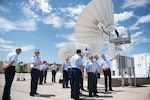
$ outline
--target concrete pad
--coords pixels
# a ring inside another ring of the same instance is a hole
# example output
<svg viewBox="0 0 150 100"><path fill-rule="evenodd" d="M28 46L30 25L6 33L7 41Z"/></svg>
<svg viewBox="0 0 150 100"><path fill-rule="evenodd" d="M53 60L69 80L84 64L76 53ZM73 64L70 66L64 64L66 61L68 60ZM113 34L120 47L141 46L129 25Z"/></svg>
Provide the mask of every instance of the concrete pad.
<svg viewBox="0 0 150 100"><path fill-rule="evenodd" d="M42 85L38 85L38 87L37 91L40 95L36 97L33 97L29 96L30 88L30 83L31 79L30 77L30 73L25 73L25 77L24 75L25 81L17 81L17 74L19 73L16 73L12 86L11 91L11 99L14 100L72 100L70 97L70 88L62 89L62 84L58 83L59 82L59 78L61 74L61 73L58 72L56 75L56 83L51 83L51 72L48 72L47 77L47 83L46 83ZM82 98L84 100L150 100L150 84L141 86L142 87L113 87L113 90L115 91L111 92L109 91L105 93L104 91L104 87L102 84L98 84L98 89L99 93L97 94L100 96L94 97L88 97L88 91L81 91L82 93L83 94L79 97ZM4 74L0 74L0 98L2 98L2 95L5 82ZM87 82L85 79L84 84L84 89L88 90L87 89ZM68 86L70 87L70 85Z"/></svg>

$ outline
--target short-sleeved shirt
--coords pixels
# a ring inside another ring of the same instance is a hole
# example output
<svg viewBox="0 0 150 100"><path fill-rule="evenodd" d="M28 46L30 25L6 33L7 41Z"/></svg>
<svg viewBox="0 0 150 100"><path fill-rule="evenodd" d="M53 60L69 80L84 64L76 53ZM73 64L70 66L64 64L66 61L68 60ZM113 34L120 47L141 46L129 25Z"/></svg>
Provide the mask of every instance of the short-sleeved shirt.
<svg viewBox="0 0 150 100"><path fill-rule="evenodd" d="M70 62L68 62L64 61L62 65L63 69L67 71L69 70L67 69L71 66L69 66Z"/></svg>
<svg viewBox="0 0 150 100"><path fill-rule="evenodd" d="M13 61L14 63L13 62L12 66L17 66L18 58L18 56L16 52L11 52L6 56L5 63L6 65L10 65L8 64Z"/></svg>
<svg viewBox="0 0 150 100"><path fill-rule="evenodd" d="M84 64L83 63L82 58L78 55L77 54L75 55L70 59L71 65L72 68L76 68L80 69L80 66Z"/></svg>
<svg viewBox="0 0 150 100"><path fill-rule="evenodd" d="M89 60L86 65L87 72L93 72L94 73L98 71L97 63L95 61L91 61Z"/></svg>
<svg viewBox="0 0 150 100"><path fill-rule="evenodd" d="M58 65L53 64L51 67L51 69L56 71L58 67L56 66Z"/></svg>
<svg viewBox="0 0 150 100"><path fill-rule="evenodd" d="M43 64L40 66L40 70L43 70L48 68L48 65L47 64Z"/></svg>
<svg viewBox="0 0 150 100"><path fill-rule="evenodd" d="M98 61L99 60L95 60L94 58L94 63L97 63L95 65L97 66L97 70L100 71L100 65Z"/></svg>
<svg viewBox="0 0 150 100"><path fill-rule="evenodd" d="M41 58L36 56L33 56L31 59L31 64L33 65L32 68L40 70L40 65L38 66L34 66L34 64L35 62L42 63Z"/></svg>
<svg viewBox="0 0 150 100"><path fill-rule="evenodd" d="M110 63L111 59L104 59L106 60L102 59L100 63L100 67L101 66L105 68L110 68Z"/></svg>

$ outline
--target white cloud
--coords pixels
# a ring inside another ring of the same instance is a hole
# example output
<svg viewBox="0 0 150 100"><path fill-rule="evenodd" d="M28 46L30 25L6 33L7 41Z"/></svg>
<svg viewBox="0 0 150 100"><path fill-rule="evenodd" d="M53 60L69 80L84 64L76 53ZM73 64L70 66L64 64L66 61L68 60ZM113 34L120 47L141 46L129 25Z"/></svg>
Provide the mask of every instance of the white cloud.
<svg viewBox="0 0 150 100"><path fill-rule="evenodd" d="M2 6L0 6L0 10L1 12L10 13L10 11L6 8Z"/></svg>
<svg viewBox="0 0 150 100"><path fill-rule="evenodd" d="M140 17L138 21L138 23L149 23L150 21L150 14L148 14L148 15Z"/></svg>
<svg viewBox="0 0 150 100"><path fill-rule="evenodd" d="M125 12L117 14L114 14L114 19L115 23L118 23L120 21L124 21L129 19L134 16L134 12L133 11L127 12L125 10Z"/></svg>
<svg viewBox="0 0 150 100"><path fill-rule="evenodd" d="M22 50L23 51L28 51L36 48L34 47L36 46L30 45L32 44L28 44L20 47Z"/></svg>
<svg viewBox="0 0 150 100"><path fill-rule="evenodd" d="M48 16L43 19L43 23L46 24L50 24L54 26L52 27L59 28L62 26L63 22L63 20L61 19L62 18L54 14L52 14Z"/></svg>
<svg viewBox="0 0 150 100"><path fill-rule="evenodd" d="M0 25L0 34L2 34L6 32L8 32L12 30L16 30L17 28L14 23L2 17L0 17L0 23L3 23L3 25Z"/></svg>
<svg viewBox="0 0 150 100"><path fill-rule="evenodd" d="M139 29L138 25L141 24L150 23L150 14L147 14L149 15L138 17L138 18L137 22L132 26L131 27L132 30Z"/></svg>
<svg viewBox="0 0 150 100"><path fill-rule="evenodd" d="M69 42L62 42L60 43L55 43L55 47L57 48L61 48L63 46L67 43Z"/></svg>
<svg viewBox="0 0 150 100"><path fill-rule="evenodd" d="M67 22L66 21L65 26L67 28L73 28L75 26L76 22L72 20L71 20Z"/></svg>
<svg viewBox="0 0 150 100"><path fill-rule="evenodd" d="M128 28L131 30L136 30L140 29L138 26L134 25L133 25Z"/></svg>
<svg viewBox="0 0 150 100"><path fill-rule="evenodd" d="M61 12L66 14L66 16L70 17L76 20L82 11L85 7L85 5L78 5L74 7L60 8Z"/></svg>
<svg viewBox="0 0 150 100"><path fill-rule="evenodd" d="M0 51L12 51L16 49L17 48L21 48L23 52L24 51L27 51L35 48L33 45L29 44L21 46L14 46L13 43L15 42L8 40L6 40L0 37Z"/></svg>
<svg viewBox="0 0 150 100"><path fill-rule="evenodd" d="M22 7L22 13L29 19L36 20L34 21L39 21L40 19L38 15L32 10L30 9L32 9L30 5L22 3L21 5Z"/></svg>
<svg viewBox="0 0 150 100"><path fill-rule="evenodd" d="M60 34L62 35L56 34L57 39L58 38L62 38L68 41L68 42L55 43L55 47L58 48L62 47L63 45L69 42L76 43L77 41L74 35L75 34Z"/></svg>
<svg viewBox="0 0 150 100"><path fill-rule="evenodd" d="M133 38L135 38L144 33L142 32L137 32L134 34L130 36Z"/></svg>
<svg viewBox="0 0 150 100"><path fill-rule="evenodd" d="M85 5L78 5L74 7L71 7L61 8L57 9L60 10L61 14L62 15L60 15L63 20L63 23L66 28L73 28L75 25L76 21L78 18L83 9L84 7L85 9ZM63 14L63 18L62 16Z"/></svg>
<svg viewBox="0 0 150 100"><path fill-rule="evenodd" d="M122 53L126 55L129 54L130 54L131 51L135 50L135 46L137 46L137 45L150 42L150 39L146 37L142 37L142 34L144 34L144 32L136 32L136 33L131 35L131 43L129 44L124 44L120 46L122 49L123 50Z"/></svg>
<svg viewBox="0 0 150 100"><path fill-rule="evenodd" d="M124 4L123 4L122 8L129 8L127 7L132 8L141 7L145 7L150 5L150 0L125 0Z"/></svg>
<svg viewBox="0 0 150 100"><path fill-rule="evenodd" d="M32 20L28 19L26 20L24 20L20 21L22 20L15 22L17 23L16 26L18 29L18 30L31 31L35 31L37 28L37 23L31 19Z"/></svg>
<svg viewBox="0 0 150 100"><path fill-rule="evenodd" d="M7 40L4 39L0 37L0 44L9 44L13 43L13 41Z"/></svg>
<svg viewBox="0 0 150 100"><path fill-rule="evenodd" d="M0 46L0 50L3 51L13 51L16 47L17 49L17 47L10 45L5 44L1 44Z"/></svg>
<svg viewBox="0 0 150 100"><path fill-rule="evenodd" d="M35 31L36 29L36 25L35 21L28 19L30 20L17 20L13 22L14 21L10 21L4 18L0 17L0 23L3 23L3 25L0 25L0 34L4 34L6 32L10 32L12 30L18 30L31 31Z"/></svg>
<svg viewBox="0 0 150 100"><path fill-rule="evenodd" d="M52 9L51 5L49 5L48 1L50 0L29 0L29 4L32 8L36 10L40 10L44 13L50 13Z"/></svg>
<svg viewBox="0 0 150 100"><path fill-rule="evenodd" d="M136 32L136 33L131 35L131 45L134 46L139 44L146 43L150 42L150 39L146 37L144 37L141 35L145 32Z"/></svg>
<svg viewBox="0 0 150 100"><path fill-rule="evenodd" d="M31 50L35 48L33 45L29 44L22 46L16 46L8 44L1 44L0 47L0 51L12 51L16 49L17 48L21 48L22 50L23 51L27 51Z"/></svg>
<svg viewBox="0 0 150 100"><path fill-rule="evenodd" d="M62 34L60 35L56 34L57 39L58 38L62 38L65 39L70 42L76 42L77 41L74 35L75 34Z"/></svg>

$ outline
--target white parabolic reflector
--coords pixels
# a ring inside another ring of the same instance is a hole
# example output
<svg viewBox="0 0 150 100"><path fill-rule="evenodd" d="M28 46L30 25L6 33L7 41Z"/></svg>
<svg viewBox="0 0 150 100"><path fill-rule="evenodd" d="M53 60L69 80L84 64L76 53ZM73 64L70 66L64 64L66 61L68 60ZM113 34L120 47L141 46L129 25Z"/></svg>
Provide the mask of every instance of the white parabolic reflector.
<svg viewBox="0 0 150 100"><path fill-rule="evenodd" d="M76 46L74 43L67 43L61 47L58 52L58 55L59 59L64 60L65 60L66 57L71 57L75 54Z"/></svg>
<svg viewBox="0 0 150 100"><path fill-rule="evenodd" d="M103 40L98 40L100 41L96 43L86 44L76 43L76 48L81 49L82 53L87 56L90 55L95 55L99 53L102 49L104 45L103 41L104 42Z"/></svg>
<svg viewBox="0 0 150 100"><path fill-rule="evenodd" d="M86 44L96 43L100 41L98 40L102 40L107 38L107 36L104 32L105 29L105 32L110 33L114 30L114 9L113 4L111 0L92 0L83 10L78 19L76 23L75 30L75 36L77 40L81 43ZM103 26L103 30L102 28Z"/></svg>

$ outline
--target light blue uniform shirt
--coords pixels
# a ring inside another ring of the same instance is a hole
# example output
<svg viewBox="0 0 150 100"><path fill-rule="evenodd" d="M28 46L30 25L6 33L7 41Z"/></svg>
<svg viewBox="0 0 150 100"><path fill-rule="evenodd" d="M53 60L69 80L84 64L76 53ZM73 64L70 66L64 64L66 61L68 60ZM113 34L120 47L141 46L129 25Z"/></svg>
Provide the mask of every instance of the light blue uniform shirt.
<svg viewBox="0 0 150 100"><path fill-rule="evenodd" d="M48 68L48 65L47 64L43 64L41 65L40 66L40 70L44 70Z"/></svg>
<svg viewBox="0 0 150 100"><path fill-rule="evenodd" d="M71 65L72 68L76 68L80 69L80 66L84 64L83 63L82 58L78 55L77 54L75 55L70 59Z"/></svg>
<svg viewBox="0 0 150 100"><path fill-rule="evenodd" d="M109 59L104 59L106 60L102 59L100 63L100 67L101 66L105 68L110 68L110 63L111 59L107 60Z"/></svg>
<svg viewBox="0 0 150 100"><path fill-rule="evenodd" d="M40 65L38 66L34 66L34 64L35 62L42 63L41 59L39 58L41 57L33 56L31 59L31 64L33 64L33 67L32 68L40 70Z"/></svg>
<svg viewBox="0 0 150 100"><path fill-rule="evenodd" d="M5 63L7 66L10 62L14 61L15 62L11 65L13 66L17 66L18 58L18 56L16 52L11 52L6 56Z"/></svg>
<svg viewBox="0 0 150 100"><path fill-rule="evenodd" d="M53 64L51 67L51 69L57 71L58 68L56 64Z"/></svg>
<svg viewBox="0 0 150 100"><path fill-rule="evenodd" d="M97 63L95 64L96 66L98 71L100 71L100 65L97 60L94 60L94 63Z"/></svg>
<svg viewBox="0 0 150 100"><path fill-rule="evenodd" d="M64 61L62 65L63 69L67 71L68 71L69 65L70 62L68 62Z"/></svg>
<svg viewBox="0 0 150 100"><path fill-rule="evenodd" d="M96 73L94 72L98 71L97 63L94 61L93 62L89 60L86 65L87 72L91 72Z"/></svg>

